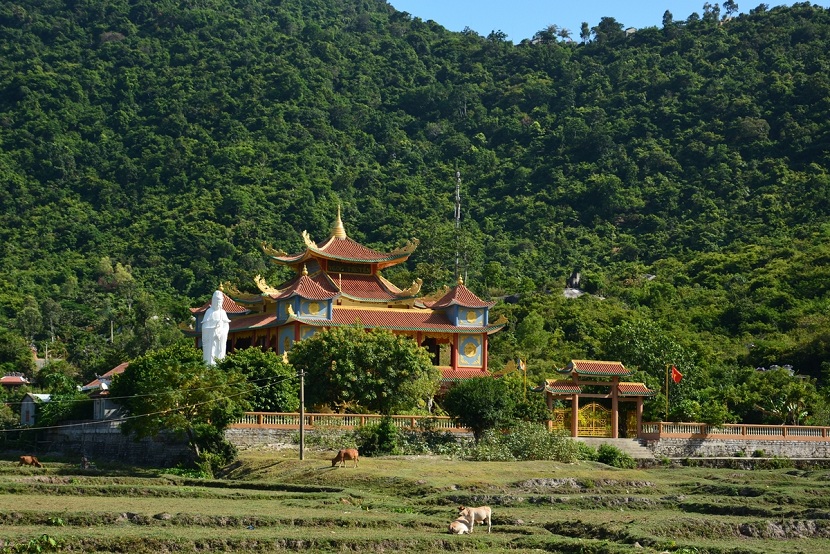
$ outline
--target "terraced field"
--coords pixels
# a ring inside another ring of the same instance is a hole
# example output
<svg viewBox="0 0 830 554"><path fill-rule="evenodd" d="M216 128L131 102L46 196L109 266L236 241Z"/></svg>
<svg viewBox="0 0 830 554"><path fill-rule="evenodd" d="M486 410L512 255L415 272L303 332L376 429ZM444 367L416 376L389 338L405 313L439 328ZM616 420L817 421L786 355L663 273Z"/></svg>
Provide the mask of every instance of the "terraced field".
<svg viewBox="0 0 830 554"><path fill-rule="evenodd" d="M193 480L148 470L121 467L86 471L46 458L46 469L19 467L12 461L0 461L0 552L39 551L152 553L181 552L397 552L422 554L436 551L605 553L632 552L824 554L830 551L830 470L747 470L676 467L623 471L595 463L561 464L549 462L488 463L430 458L362 458L358 468L331 468L329 452L308 453L302 462L295 452L245 453L216 480ZM493 506L493 533L477 527L472 535L450 536L446 530L459 504Z"/></svg>

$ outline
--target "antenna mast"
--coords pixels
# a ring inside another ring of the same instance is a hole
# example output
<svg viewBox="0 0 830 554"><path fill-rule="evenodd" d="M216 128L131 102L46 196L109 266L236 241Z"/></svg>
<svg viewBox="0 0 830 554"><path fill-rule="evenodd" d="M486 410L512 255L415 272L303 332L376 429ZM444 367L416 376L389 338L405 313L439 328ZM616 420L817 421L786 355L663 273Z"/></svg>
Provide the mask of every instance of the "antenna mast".
<svg viewBox="0 0 830 554"><path fill-rule="evenodd" d="M455 276L457 279L460 275L459 258L460 260L460 229L461 207L461 197L460 193L461 177L460 171L456 171L456 181L455 204L455 222L456 244L456 259Z"/></svg>

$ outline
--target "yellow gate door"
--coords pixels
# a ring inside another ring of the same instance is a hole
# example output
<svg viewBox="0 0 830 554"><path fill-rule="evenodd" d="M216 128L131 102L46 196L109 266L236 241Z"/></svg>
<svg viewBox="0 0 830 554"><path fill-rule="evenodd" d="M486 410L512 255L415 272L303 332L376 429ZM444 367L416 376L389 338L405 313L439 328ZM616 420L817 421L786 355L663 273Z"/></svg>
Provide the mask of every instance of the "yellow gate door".
<svg viewBox="0 0 830 554"><path fill-rule="evenodd" d="M592 402L579 409L579 424L578 435L588 437L611 437L611 410L606 408L599 404Z"/></svg>

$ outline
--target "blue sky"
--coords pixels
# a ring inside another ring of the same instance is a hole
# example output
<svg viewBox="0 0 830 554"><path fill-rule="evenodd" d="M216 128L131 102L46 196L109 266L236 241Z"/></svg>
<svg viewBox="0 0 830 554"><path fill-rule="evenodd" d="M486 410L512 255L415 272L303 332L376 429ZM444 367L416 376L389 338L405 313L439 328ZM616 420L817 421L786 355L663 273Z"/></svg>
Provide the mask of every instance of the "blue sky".
<svg viewBox="0 0 830 554"><path fill-rule="evenodd" d="M602 17L612 17L627 27L661 26L663 14L668 9L676 20L684 20L694 12L702 14L702 7L706 0L631 0L627 1L591 0L387 0L394 8L425 20L433 20L452 31L462 31L466 26L484 36L495 30L502 30L512 42L518 43L525 38L530 38L538 31L552 24L572 30L574 39L578 39L581 23L586 22L592 27L597 25ZM746 13L763 2L771 6L790 5L794 2L784 2L753 0L749 2L738 0L737 4L741 13ZM810 3L830 8L830 0L820 1L814 0ZM708 0L712 4L718 3L722 5L722 1Z"/></svg>

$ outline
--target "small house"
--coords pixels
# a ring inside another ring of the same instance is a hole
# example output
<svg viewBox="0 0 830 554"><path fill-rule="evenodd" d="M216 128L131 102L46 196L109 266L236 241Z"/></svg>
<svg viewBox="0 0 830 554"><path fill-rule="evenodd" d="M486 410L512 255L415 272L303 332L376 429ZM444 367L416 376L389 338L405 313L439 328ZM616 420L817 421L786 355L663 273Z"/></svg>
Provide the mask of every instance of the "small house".
<svg viewBox="0 0 830 554"><path fill-rule="evenodd" d="M33 426L36 422L36 418L37 406L44 403L48 403L52 396L48 394L43 394L27 393L24 397L21 403L21 426Z"/></svg>

